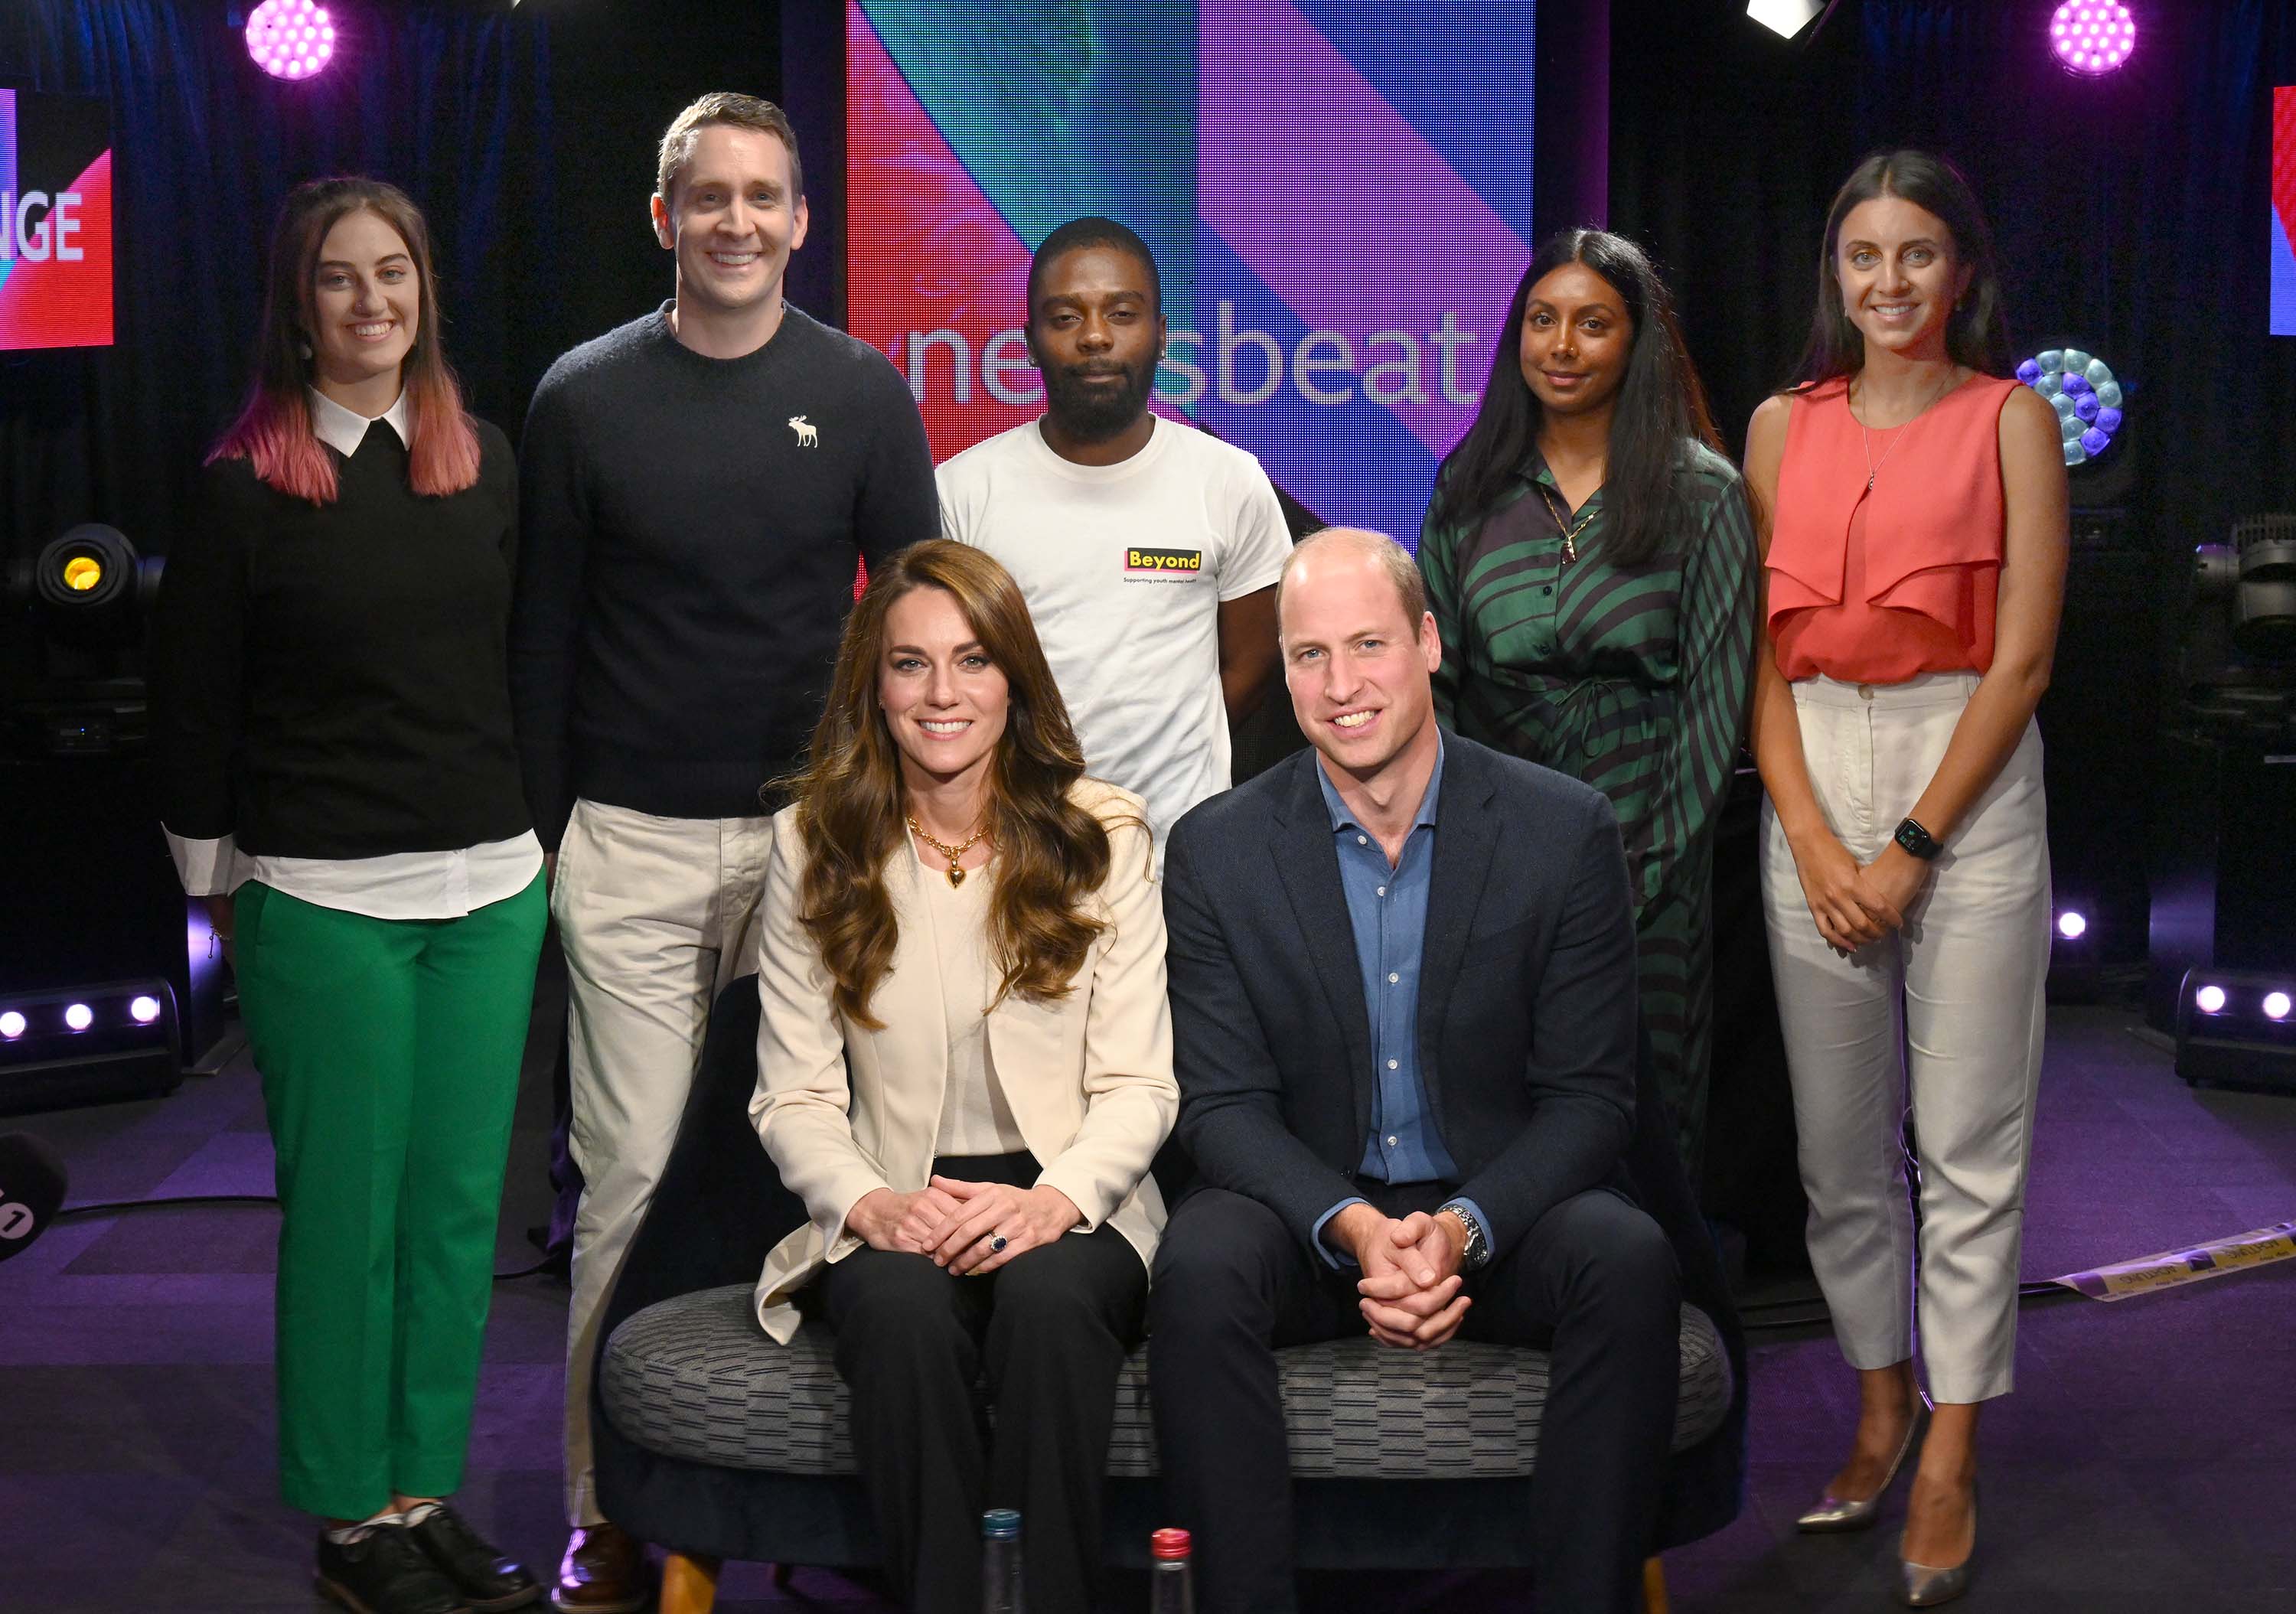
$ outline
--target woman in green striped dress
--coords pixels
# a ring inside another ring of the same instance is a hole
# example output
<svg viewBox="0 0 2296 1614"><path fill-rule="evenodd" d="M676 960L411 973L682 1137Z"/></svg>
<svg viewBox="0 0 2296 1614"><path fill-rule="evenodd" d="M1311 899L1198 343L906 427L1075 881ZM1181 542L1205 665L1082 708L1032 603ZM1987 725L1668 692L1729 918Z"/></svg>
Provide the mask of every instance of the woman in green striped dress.
<svg viewBox="0 0 2296 1614"><path fill-rule="evenodd" d="M1636 890L1642 1004L1660 1085L1693 1177L1702 1134L1711 1030L1710 878L1713 823L1734 764L1746 713L1757 610L1757 550L1739 473L1725 457L1663 285L1642 250L1610 233L1573 229L1545 242L1516 289L1474 424L1441 465L1417 552L1445 647L1435 691L1439 716L1460 733L1578 778L1605 791L1618 812Z"/></svg>

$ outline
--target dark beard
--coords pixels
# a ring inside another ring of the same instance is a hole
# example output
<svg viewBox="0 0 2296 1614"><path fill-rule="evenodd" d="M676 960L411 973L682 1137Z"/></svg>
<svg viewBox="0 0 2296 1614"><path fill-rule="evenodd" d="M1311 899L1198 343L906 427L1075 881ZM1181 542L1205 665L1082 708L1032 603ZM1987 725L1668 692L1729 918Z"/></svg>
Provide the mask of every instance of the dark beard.
<svg viewBox="0 0 2296 1614"><path fill-rule="evenodd" d="M1159 361L1153 358L1125 373L1125 383L1118 387L1095 388L1062 367L1044 371L1047 412L1062 431L1081 441L1096 442L1116 437L1136 422L1148 406Z"/></svg>

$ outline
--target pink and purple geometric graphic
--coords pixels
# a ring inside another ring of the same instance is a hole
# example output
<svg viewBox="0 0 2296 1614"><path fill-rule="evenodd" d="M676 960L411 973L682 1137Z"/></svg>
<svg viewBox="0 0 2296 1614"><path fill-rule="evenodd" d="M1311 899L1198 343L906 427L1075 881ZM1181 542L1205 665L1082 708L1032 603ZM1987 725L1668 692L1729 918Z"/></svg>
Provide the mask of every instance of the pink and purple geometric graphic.
<svg viewBox="0 0 2296 1614"><path fill-rule="evenodd" d="M1391 9L1332 0L1088 0L1058 7L993 0L960 8L848 0L848 315L852 332L886 351L918 395L937 459L1041 413L1042 389L1022 347L1025 274L1032 246L1069 217L1103 213L1136 228L1158 254L1171 341L1156 404L1256 453L1279 485L1325 520L1372 525L1414 543L1437 463L1472 419L1510 293L1531 252L1533 4L1447 4L1441 29L1398 29Z"/></svg>
<svg viewBox="0 0 2296 1614"><path fill-rule="evenodd" d="M2270 213L2270 332L2278 335L2296 335L2296 86L2277 86L2274 92L2272 188Z"/></svg>

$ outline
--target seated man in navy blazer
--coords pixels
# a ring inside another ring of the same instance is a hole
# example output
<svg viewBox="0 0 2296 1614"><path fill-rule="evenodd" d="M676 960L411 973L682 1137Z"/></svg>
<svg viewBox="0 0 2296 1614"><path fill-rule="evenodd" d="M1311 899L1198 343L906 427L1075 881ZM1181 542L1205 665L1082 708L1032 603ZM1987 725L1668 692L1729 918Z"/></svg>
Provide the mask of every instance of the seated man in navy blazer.
<svg viewBox="0 0 2296 1614"><path fill-rule="evenodd" d="M1554 1366L1528 1518L1540 1608L1584 1614L1635 1609L1669 1446L1677 1390L1678 1261L1660 1225L1630 1200L1620 1165L1636 1108L1637 967L1628 873L1613 810L1597 790L1438 730L1429 683L1442 651L1416 567L1398 544L1378 534L1332 528L1297 547L1277 588L1280 647L1295 714L1313 749L1190 812L1174 829L1165 864L1169 986L1183 1106L1177 1134L1201 1176L1173 1216L1154 1262L1150 1332L1151 1390L1169 1509L1195 1534L1199 1607L1210 1614L1295 1609L1292 1490L1273 1348L1363 1331L1395 1349L1436 1350L1456 1336L1549 1348Z"/></svg>

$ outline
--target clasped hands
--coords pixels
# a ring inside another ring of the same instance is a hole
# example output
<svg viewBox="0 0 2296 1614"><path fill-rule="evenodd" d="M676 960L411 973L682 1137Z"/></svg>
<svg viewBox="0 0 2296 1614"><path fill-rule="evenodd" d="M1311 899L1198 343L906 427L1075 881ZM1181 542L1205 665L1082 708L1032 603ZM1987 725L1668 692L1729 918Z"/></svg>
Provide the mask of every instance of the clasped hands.
<svg viewBox="0 0 2296 1614"><path fill-rule="evenodd" d="M1903 928L1905 914L1925 887L1932 867L1891 841L1871 864L1860 864L1842 843L1830 834L1816 834L1792 849L1808 904L1821 938L1846 954Z"/></svg>
<svg viewBox="0 0 2296 1614"><path fill-rule="evenodd" d="M998 1183L976 1183L933 1176L924 1189L905 1193L886 1187L873 1191L854 1204L846 1219L846 1228L875 1249L925 1255L956 1275L984 1275L1029 1249L1051 1243L1085 1219L1075 1204L1058 1189L1043 1185L1026 1190ZM1004 1247L992 1249L992 1241L1001 1235Z"/></svg>
<svg viewBox="0 0 2296 1614"><path fill-rule="evenodd" d="M1454 1215L1414 1212L1402 1219L1389 1218L1365 1202L1345 1207L1326 1224L1324 1237L1354 1255L1361 1272L1359 1308L1374 1340L1399 1348L1431 1350L1447 1342L1456 1332L1472 1302L1464 1292L1460 1266L1466 1241L1465 1225Z"/></svg>

